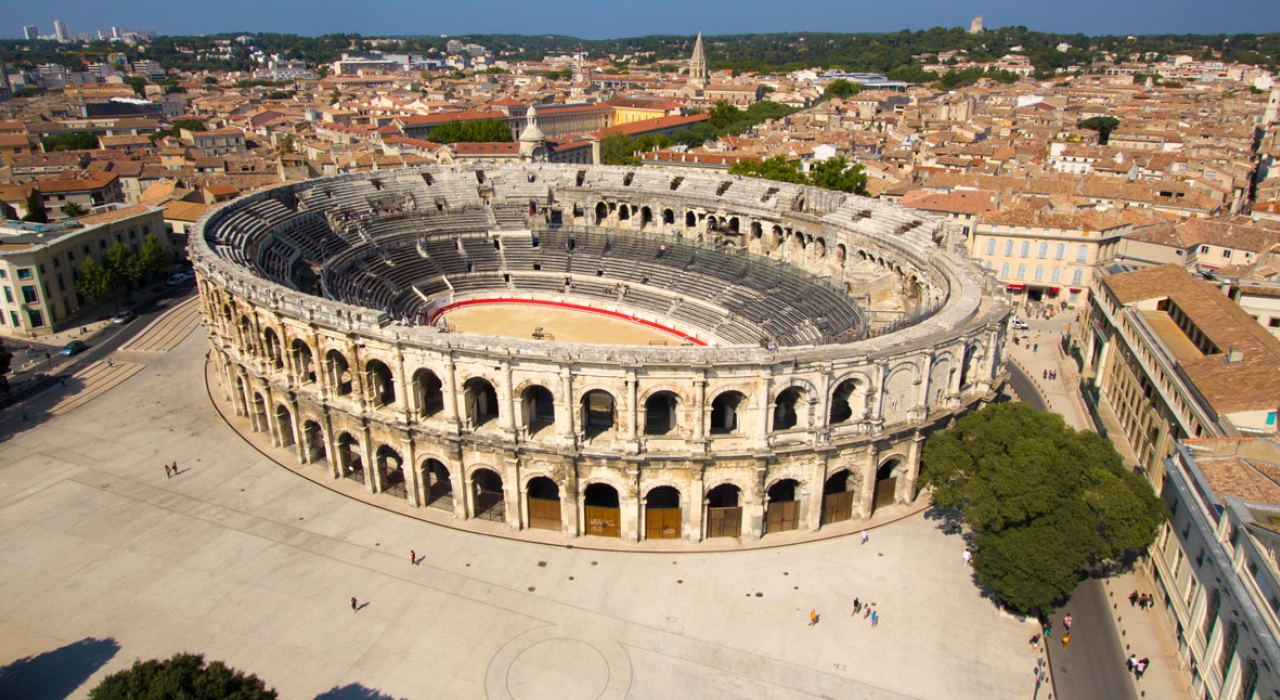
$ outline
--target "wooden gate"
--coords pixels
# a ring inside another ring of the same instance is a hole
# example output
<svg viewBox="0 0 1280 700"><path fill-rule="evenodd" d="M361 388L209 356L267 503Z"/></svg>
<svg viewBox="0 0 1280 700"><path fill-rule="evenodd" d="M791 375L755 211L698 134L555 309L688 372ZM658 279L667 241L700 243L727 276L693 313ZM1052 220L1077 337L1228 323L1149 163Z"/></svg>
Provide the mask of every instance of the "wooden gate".
<svg viewBox="0 0 1280 700"><path fill-rule="evenodd" d="M854 490L823 495L821 524L824 525L851 519L853 499L855 494Z"/></svg>
<svg viewBox="0 0 1280 700"><path fill-rule="evenodd" d="M660 508L646 507L645 512L646 520L645 539L680 539L682 532L682 508Z"/></svg>
<svg viewBox="0 0 1280 700"><path fill-rule="evenodd" d="M766 533L772 533L796 530L799 526L799 501L793 500L791 501L773 501L769 502L766 515Z"/></svg>
<svg viewBox="0 0 1280 700"><path fill-rule="evenodd" d="M708 512L707 537L739 537L741 533L742 507L710 507Z"/></svg>
<svg viewBox="0 0 1280 700"><path fill-rule="evenodd" d="M586 534L613 537L620 537L620 509L612 507L590 506L585 506L584 510L586 529Z"/></svg>
<svg viewBox="0 0 1280 700"><path fill-rule="evenodd" d="M502 492L479 491L476 496L475 509L475 518L500 522L505 521L505 500Z"/></svg>
<svg viewBox="0 0 1280 700"><path fill-rule="evenodd" d="M883 507L894 505L896 493L896 477L877 481L875 486L874 501L874 508L877 509Z"/></svg>
<svg viewBox="0 0 1280 700"><path fill-rule="evenodd" d="M560 499L547 499L528 497L528 506L529 528L553 530L558 531L562 528Z"/></svg>

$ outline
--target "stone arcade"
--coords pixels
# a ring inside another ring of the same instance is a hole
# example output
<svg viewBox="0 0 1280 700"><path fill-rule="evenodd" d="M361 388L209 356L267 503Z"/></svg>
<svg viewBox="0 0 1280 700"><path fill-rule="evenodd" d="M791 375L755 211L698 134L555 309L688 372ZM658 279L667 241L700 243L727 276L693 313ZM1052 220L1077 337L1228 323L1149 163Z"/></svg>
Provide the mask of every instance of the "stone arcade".
<svg viewBox="0 0 1280 700"><path fill-rule="evenodd" d="M1003 377L1002 347L1007 307L987 274L947 246L946 224L867 198L783 184L672 170L540 165L371 172L286 185L233 201L205 215L190 245L221 390L251 427L333 477L362 481L372 500L395 497L417 506L449 509L456 517L628 540L760 537L786 530L816 531L829 523L869 517L877 508L916 499L920 446L926 435L992 397ZM495 298L571 303L665 324L707 345L637 346L574 344L446 332L429 324L442 305Z"/></svg>

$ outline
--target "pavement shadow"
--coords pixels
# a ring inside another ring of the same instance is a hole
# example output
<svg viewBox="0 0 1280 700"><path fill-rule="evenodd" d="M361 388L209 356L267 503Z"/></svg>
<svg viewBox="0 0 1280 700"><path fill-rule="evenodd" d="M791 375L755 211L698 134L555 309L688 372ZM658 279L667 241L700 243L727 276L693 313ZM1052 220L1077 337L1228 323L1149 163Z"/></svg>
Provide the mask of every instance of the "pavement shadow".
<svg viewBox="0 0 1280 700"><path fill-rule="evenodd" d="M358 683L353 683L345 686L335 687L315 697L314 700L398 700L393 697L375 689L368 688Z"/></svg>
<svg viewBox="0 0 1280 700"><path fill-rule="evenodd" d="M16 660L0 669L0 697L9 700L59 700L70 696L90 677L115 656L121 647L114 638L86 638L54 650Z"/></svg>
<svg viewBox="0 0 1280 700"><path fill-rule="evenodd" d="M4 441L17 434L37 427L53 417L48 409L63 397L72 395L85 388L85 381L74 376L56 375L43 377L17 391L12 391L7 394L0 393L0 441ZM28 400L40 396L53 397L52 400L40 401Z"/></svg>

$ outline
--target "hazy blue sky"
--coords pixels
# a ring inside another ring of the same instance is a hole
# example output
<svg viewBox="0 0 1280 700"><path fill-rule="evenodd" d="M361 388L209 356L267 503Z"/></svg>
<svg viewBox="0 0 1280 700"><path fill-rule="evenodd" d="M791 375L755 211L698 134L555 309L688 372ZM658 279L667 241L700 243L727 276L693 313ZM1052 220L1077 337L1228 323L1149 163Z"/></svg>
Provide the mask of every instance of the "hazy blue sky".
<svg viewBox="0 0 1280 700"><path fill-rule="evenodd" d="M1280 12L1276 0L1082 0L1067 1L987 0L973 4L944 0L895 2L859 0L721 0L717 1L653 0L646 2L590 2L583 0L496 0L443 2L439 0L216 0L189 2L178 0L49 0L2 0L0 36L21 37L23 25L37 24L42 34L52 34L53 20L64 19L73 33L86 32L114 25L178 35L238 31L265 31L311 35L355 31L364 35L497 33L560 34L592 39L660 34L722 34L798 30L848 32L930 28L934 26L967 26L973 15L982 14L988 27L1023 25L1039 31L1096 34L1205 33L1280 32Z"/></svg>

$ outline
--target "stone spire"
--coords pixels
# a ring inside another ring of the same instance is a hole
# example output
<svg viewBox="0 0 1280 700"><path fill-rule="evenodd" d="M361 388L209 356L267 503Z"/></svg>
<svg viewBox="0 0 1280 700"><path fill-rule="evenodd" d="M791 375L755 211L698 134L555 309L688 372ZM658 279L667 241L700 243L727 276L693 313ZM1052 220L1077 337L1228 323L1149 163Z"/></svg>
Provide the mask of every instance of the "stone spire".
<svg viewBox="0 0 1280 700"><path fill-rule="evenodd" d="M535 106L530 106L527 115L527 125L520 135L519 140L519 149L523 160L536 160L540 161L546 159L546 136L536 124L537 111Z"/></svg>
<svg viewBox="0 0 1280 700"><path fill-rule="evenodd" d="M707 87L707 62L705 52L703 46L702 36L699 31L690 61L688 85L701 91Z"/></svg>

